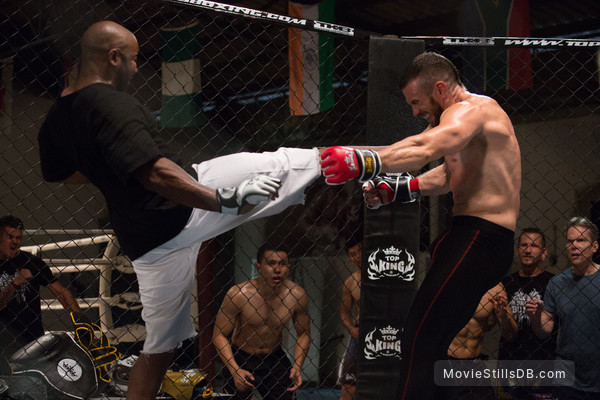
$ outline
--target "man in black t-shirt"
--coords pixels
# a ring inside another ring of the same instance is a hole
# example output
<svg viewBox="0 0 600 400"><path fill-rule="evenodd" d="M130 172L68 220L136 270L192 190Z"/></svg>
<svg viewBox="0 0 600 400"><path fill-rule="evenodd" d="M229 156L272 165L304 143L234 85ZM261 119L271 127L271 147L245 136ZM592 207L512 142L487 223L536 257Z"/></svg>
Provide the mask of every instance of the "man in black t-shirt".
<svg viewBox="0 0 600 400"><path fill-rule="evenodd" d="M15 217L8 215L0 218L0 340L2 351L6 356L10 356L14 351L44 334L41 315L40 292L40 287L45 286L61 303L67 312L81 312L77 303L68 289L55 279L49 267L38 257L20 250L23 227L21 220Z"/></svg>
<svg viewBox="0 0 600 400"><path fill-rule="evenodd" d="M520 270L504 278L502 282L508 296L508 302L518 326L515 340L507 340L501 337L498 358L502 360L553 360L556 344L556 333L544 340L538 339L533 330L529 318L525 313L525 305L528 300L534 298L542 301L547 283L555 275L543 270L543 262L547 256L546 239L542 231L534 226L522 230L517 247L517 253L520 263ZM533 393L543 394L550 391L544 388L512 387L507 387L514 399L533 399Z"/></svg>
<svg viewBox="0 0 600 400"><path fill-rule="evenodd" d="M38 136L42 174L46 181L76 184L91 183L97 186L106 199L110 221L124 253L132 259L139 285L147 334L143 351L131 371L127 399L154 399L175 349L185 340L196 335L190 316L190 299L197 255L202 242L250 220L275 214L294 204L303 204L305 188L321 175L318 149L280 149L272 153L239 153L192 165L197 175L195 179L181 168L158 137L159 131L155 118L141 103L125 92L131 78L137 71L138 42L132 32L114 22L102 21L92 25L82 36L80 68L78 79L65 90L50 110Z"/></svg>

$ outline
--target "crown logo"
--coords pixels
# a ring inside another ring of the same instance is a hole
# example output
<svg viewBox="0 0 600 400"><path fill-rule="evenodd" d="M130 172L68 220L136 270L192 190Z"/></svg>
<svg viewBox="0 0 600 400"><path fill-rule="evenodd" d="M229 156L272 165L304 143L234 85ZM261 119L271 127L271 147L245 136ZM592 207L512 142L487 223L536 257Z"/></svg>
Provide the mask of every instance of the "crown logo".
<svg viewBox="0 0 600 400"><path fill-rule="evenodd" d="M397 334L399 330L394 328L390 326L380 329L381 334L386 335L395 335Z"/></svg>
<svg viewBox="0 0 600 400"><path fill-rule="evenodd" d="M398 249L393 246L383 250L383 253L388 256L392 255L394 256L398 256L400 255L402 251Z"/></svg>
<svg viewBox="0 0 600 400"><path fill-rule="evenodd" d="M355 162L354 161L353 154L351 154L355 151L352 151L352 153L348 151L345 155L344 160L346 163L349 170L354 171L358 169L358 168Z"/></svg>

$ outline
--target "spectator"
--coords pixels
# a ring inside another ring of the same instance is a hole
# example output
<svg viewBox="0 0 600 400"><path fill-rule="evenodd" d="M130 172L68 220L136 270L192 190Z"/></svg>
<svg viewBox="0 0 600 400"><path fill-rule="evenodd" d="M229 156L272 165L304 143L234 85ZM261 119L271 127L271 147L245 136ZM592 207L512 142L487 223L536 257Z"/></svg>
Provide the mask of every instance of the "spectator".
<svg viewBox="0 0 600 400"><path fill-rule="evenodd" d="M561 387L556 390L556 397L560 399L580 399L595 400L600 399L600 369L597 364L600 359L600 292L600 266L593 261L593 256L598 250L598 228L585 217L574 217L569 222L567 232L566 251L572 267L551 279L547 286L543 301L534 298L527 301L526 312L531 320L534 331L539 338L548 338L557 326L558 330L558 339L555 356L556 360L568 360L574 362L575 379L573 385L568 387Z"/></svg>
<svg viewBox="0 0 600 400"><path fill-rule="evenodd" d="M500 342L498 360L549 360L553 359L556 346L556 330L549 338L539 339L533 332L529 318L525 312L525 305L528 300L534 298L542 301L548 281L555 275L544 270L543 263L547 255L546 240L545 236L539 228L531 227L522 230L518 240L517 251L520 267L518 271L504 278L502 282L508 296L508 301L517 324L517 330L511 333L510 337L502 336ZM512 387L504 382L503 387L510 393L513 399L518 400L532 399L535 394L542 395L548 395L552 392L549 387L521 386Z"/></svg>
<svg viewBox="0 0 600 400"><path fill-rule="evenodd" d="M223 371L226 375L224 387L227 392L234 395L232 399L251 399L254 390L258 389L264 400L279 399L294 399L293 393L302 383L302 366L307 356L311 339L308 297L304 289L286 278L290 271L288 253L279 246L265 244L258 250L256 267L260 277L235 285L228 291L217 315L213 333L213 342L221 359L226 367ZM289 321L293 321L296 334L293 365L281 348L283 331Z"/></svg>
<svg viewBox="0 0 600 400"><path fill-rule="evenodd" d="M483 343L486 333L490 331L493 326L499 323L503 332L512 330L511 325L516 325L507 301L507 296L502 284L498 284L487 292L481 299L475 313L471 319L453 340L448 349L448 356L449 360L473 361L473 367L482 369L486 366L481 362L490 358L483 351ZM491 385L446 387L444 399L449 400L495 400L495 393Z"/></svg>
<svg viewBox="0 0 600 400"><path fill-rule="evenodd" d="M46 286L59 301L67 312L81 312L80 308L70 291L63 286L53 275L47 264L40 258L20 249L24 227L20 219L10 215L6 215L0 218L0 334L3 352L8 356L21 347L38 338L44 334L40 298L40 286Z"/></svg>
<svg viewBox="0 0 600 400"><path fill-rule="evenodd" d="M344 283L342 290L342 301L340 309L340 317L343 324L350 334L349 344L344 357L340 366L340 375L338 380L341 385L342 393L340 400L353 400L356 388L357 370L358 344L360 309L361 269L362 261L362 242L352 236L346 243L346 248L349 260L357 268Z"/></svg>

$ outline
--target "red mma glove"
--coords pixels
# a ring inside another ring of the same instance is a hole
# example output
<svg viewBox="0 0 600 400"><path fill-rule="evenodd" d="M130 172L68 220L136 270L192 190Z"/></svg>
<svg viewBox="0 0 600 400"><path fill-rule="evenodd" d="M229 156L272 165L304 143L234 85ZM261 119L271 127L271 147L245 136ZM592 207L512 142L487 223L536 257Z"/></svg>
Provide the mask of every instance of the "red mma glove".
<svg viewBox="0 0 600 400"><path fill-rule="evenodd" d="M321 168L326 179L326 183L332 185L342 184L352 179L358 179L361 183L372 179L378 175L381 169L381 162L378 153L373 150L362 150L339 146L335 146L327 149L321 154Z"/></svg>

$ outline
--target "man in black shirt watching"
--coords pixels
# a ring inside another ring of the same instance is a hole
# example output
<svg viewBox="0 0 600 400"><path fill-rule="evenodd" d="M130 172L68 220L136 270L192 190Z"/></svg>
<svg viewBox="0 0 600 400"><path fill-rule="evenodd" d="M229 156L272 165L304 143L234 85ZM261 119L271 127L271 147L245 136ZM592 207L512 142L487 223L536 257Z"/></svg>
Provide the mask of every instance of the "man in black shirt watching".
<svg viewBox="0 0 600 400"><path fill-rule="evenodd" d="M20 219L11 215L0 217L0 337L1 349L5 356L10 356L13 352L44 334L40 297L40 287L45 286L59 301L67 312L81 312L80 308L70 291L63 286L53 275L47 264L40 258L28 252L20 250L21 245L23 225Z"/></svg>
<svg viewBox="0 0 600 400"><path fill-rule="evenodd" d="M547 284L554 275L544 269L543 263L547 255L546 238L542 231L536 227L529 227L523 229L519 237L517 248L517 255L521 266L518 271L505 277L502 282L508 297L508 303L519 328L512 333L510 340L502 336L500 342L498 358L502 360L553 360L556 346L556 332L546 339L540 339L535 335L529 318L525 312L525 305L529 299L543 300ZM548 387L509 386L505 385L505 389L509 390L513 399L518 400L532 399L536 393L541 399L544 395L549 396L550 391Z"/></svg>
<svg viewBox="0 0 600 400"><path fill-rule="evenodd" d="M139 284L147 335L142 353L131 371L127 400L154 399L172 358L172 351L196 333L190 317L190 298L192 293L195 263L201 243L246 221L278 213L291 205L304 203L304 189L320 176L319 153L318 149L300 149L282 148L272 153L239 153L192 165L199 177L195 180L179 166L158 137L158 125L151 113L137 100L125 92L133 75L137 72L138 43L133 33L120 25L109 21L101 21L88 28L81 40L80 74L74 84L68 87L50 110L38 136L43 177L46 181L81 184L90 182L97 186L106 199L110 221L124 253L132 259Z"/></svg>

